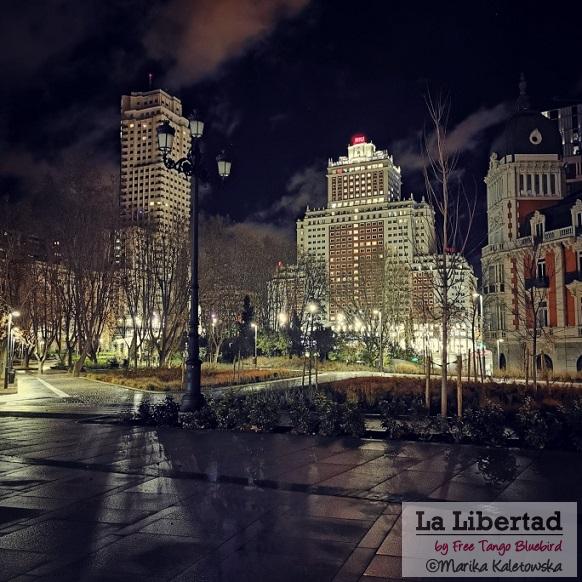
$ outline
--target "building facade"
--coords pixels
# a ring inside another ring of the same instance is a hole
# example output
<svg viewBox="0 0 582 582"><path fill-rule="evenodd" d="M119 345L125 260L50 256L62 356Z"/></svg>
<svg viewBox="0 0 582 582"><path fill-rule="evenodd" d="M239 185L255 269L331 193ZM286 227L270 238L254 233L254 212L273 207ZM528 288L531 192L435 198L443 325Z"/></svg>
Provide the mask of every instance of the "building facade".
<svg viewBox="0 0 582 582"><path fill-rule="evenodd" d="M482 263L486 340L495 355L494 361L497 368L523 369L525 361L530 370L534 363L538 369L550 368L559 372L575 372L582 369L582 332L577 322L582 322L582 286L580 254L581 247L582 203L580 194L568 194L562 149L562 137L554 120L530 109L523 78L516 112L492 147L489 170L485 180L487 188L488 243L482 250Z"/></svg>
<svg viewBox="0 0 582 582"><path fill-rule="evenodd" d="M566 181L569 192L575 192L582 189L582 104L575 104L568 106L550 110L543 112L543 115L557 122L562 140L562 144L564 160Z"/></svg>
<svg viewBox="0 0 582 582"><path fill-rule="evenodd" d="M335 160L329 160L327 172L327 186L328 198L326 207L318 209L307 209L305 216L297 222L297 257L308 255L316 257L325 263L329 287L327 311L329 322L333 325L339 313L346 313L352 304L364 301L377 281L373 273L377 265L387 258L387 254L404 262L412 263L415 256L429 254L434 238L434 212L426 202L416 202L412 197L401 200L401 175L391 156L384 150L379 150L361 134L356 134L348 147L348 155Z"/></svg>
<svg viewBox="0 0 582 582"><path fill-rule="evenodd" d="M144 92L133 92L129 95L122 96L121 105L121 161L120 214L124 224L152 224L159 227L166 227L174 223L177 218L187 219L190 209L190 178L165 168L159 151L156 129L165 120L169 120L176 130L172 155L176 158L184 157L190 148L190 136L187 119L182 116L182 105L179 99L170 95L161 89Z"/></svg>

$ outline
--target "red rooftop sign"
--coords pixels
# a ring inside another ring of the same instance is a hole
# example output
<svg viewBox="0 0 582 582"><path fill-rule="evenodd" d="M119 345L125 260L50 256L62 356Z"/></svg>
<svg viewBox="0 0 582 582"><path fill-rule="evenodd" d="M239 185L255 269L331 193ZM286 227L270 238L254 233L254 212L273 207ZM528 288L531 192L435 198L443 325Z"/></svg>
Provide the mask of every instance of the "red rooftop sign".
<svg viewBox="0 0 582 582"><path fill-rule="evenodd" d="M365 135L361 133L357 133L352 136L351 141L351 145L355 145L359 144L366 143L366 137Z"/></svg>

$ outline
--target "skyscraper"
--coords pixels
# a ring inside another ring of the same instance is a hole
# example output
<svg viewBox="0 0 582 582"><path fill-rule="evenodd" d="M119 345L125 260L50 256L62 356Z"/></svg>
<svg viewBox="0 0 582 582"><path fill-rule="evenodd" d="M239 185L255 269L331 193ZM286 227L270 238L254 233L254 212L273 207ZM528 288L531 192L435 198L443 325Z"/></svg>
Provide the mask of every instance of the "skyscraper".
<svg viewBox="0 0 582 582"><path fill-rule="evenodd" d="M156 128L163 120L169 120L176 129L172 155L175 159L187 155L190 144L190 138L187 119L182 116L182 102L161 89L144 92L133 92L128 96L122 96L121 107L121 171L120 214L124 224L152 224L159 228L168 227L178 218L187 218L190 208L190 182L189 178L165 168L158 147Z"/></svg>
<svg viewBox="0 0 582 582"><path fill-rule="evenodd" d="M327 309L329 321L334 323L339 312L343 314L355 305L377 301L377 277L375 272L388 253L390 258L412 264L415 256L429 254L434 240L434 210L425 202L416 202L412 197L402 201L400 170L386 150L379 150L362 134L355 134L348 148L348 155L328 162L327 175L328 202L325 208L307 210L304 218L297 222L297 256L310 255L326 263L329 283L329 304Z"/></svg>

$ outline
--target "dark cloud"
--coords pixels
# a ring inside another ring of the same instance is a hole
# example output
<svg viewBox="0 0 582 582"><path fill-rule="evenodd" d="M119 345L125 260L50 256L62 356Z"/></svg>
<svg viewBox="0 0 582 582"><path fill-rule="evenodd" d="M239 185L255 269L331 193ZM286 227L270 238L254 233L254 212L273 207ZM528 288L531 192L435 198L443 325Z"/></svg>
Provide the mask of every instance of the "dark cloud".
<svg viewBox="0 0 582 582"><path fill-rule="evenodd" d="M255 218L261 220L293 221L298 216L304 212L307 207L321 207L325 204L326 196L326 175L322 164L314 164L294 173L289 179L286 186L287 193L277 200L267 209L256 213Z"/></svg>
<svg viewBox="0 0 582 582"><path fill-rule="evenodd" d="M447 131L447 145L449 152L461 155L473 151L483 145L483 136L486 131L506 120L511 114L513 110L508 104L502 103L492 107L482 107L467 116ZM426 157L423 151L423 130L417 130L410 137L393 143L392 148L394 152L396 163L402 166L403 170L411 172L422 170L426 162ZM432 141L429 133L429 143Z"/></svg>
<svg viewBox="0 0 582 582"><path fill-rule="evenodd" d="M241 122L242 117L240 111L234 108L230 100L224 95L217 99L210 105L208 113L209 121L214 129L227 138L230 138Z"/></svg>
<svg viewBox="0 0 582 582"><path fill-rule="evenodd" d="M191 84L212 73L225 62L244 53L253 43L269 34L280 20L297 14L308 4L309 0L199 0L195 2L188 0L171 0L158 9L155 20L156 26L145 36L144 43L147 51L152 58L165 62L170 67L164 79L170 86L177 88Z"/></svg>

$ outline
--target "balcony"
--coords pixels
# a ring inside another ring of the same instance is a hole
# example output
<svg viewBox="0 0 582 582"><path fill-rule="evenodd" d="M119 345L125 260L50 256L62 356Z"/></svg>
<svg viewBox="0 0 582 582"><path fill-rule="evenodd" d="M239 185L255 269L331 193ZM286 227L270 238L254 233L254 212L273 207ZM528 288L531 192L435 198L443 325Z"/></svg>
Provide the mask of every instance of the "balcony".
<svg viewBox="0 0 582 582"><path fill-rule="evenodd" d="M497 330L488 330L484 332L485 339L489 340L490 341L494 341L498 339L503 339L507 337L507 332L508 331L499 329Z"/></svg>
<svg viewBox="0 0 582 582"><path fill-rule="evenodd" d="M549 276L540 276L542 277L529 278L525 280L525 289L538 288L549 288Z"/></svg>

